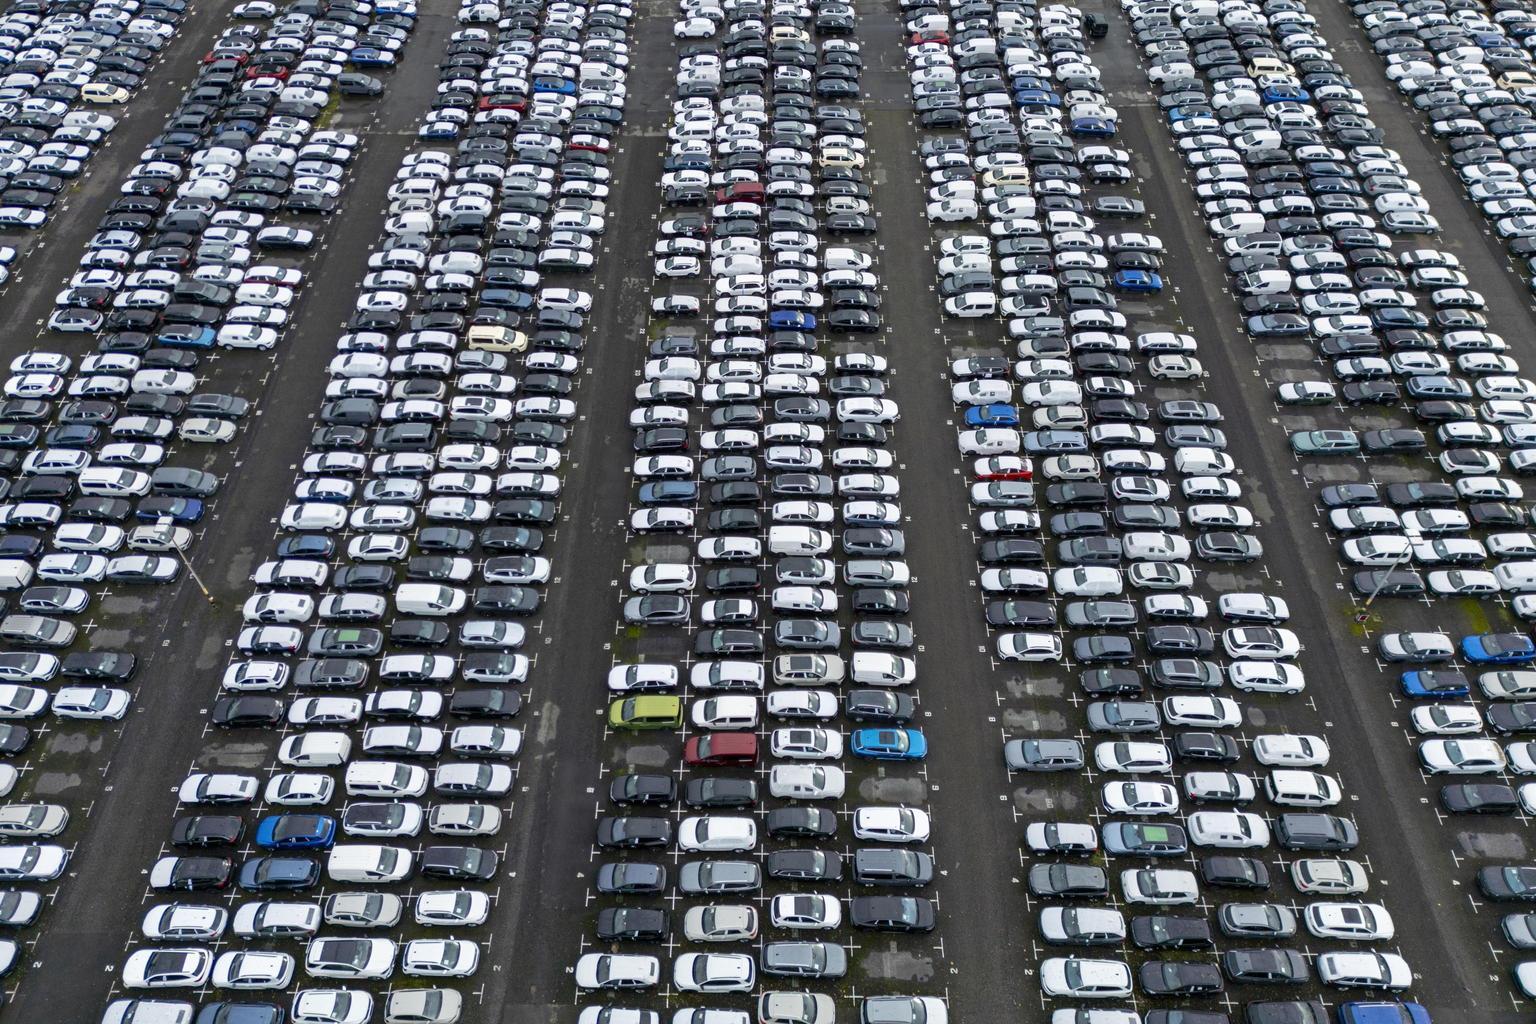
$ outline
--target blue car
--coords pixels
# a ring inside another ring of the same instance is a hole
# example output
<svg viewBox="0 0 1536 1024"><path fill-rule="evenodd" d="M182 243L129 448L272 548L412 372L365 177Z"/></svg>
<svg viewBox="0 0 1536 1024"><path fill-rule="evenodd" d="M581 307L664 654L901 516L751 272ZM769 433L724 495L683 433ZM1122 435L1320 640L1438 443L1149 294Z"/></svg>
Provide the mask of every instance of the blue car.
<svg viewBox="0 0 1536 1024"><path fill-rule="evenodd" d="M334 818L326 815L288 813L267 816L260 821L255 832L255 845L264 849L290 850L301 849L327 849L333 844L336 832L336 822Z"/></svg>
<svg viewBox="0 0 1536 1024"><path fill-rule="evenodd" d="M349 63L355 67L393 67L397 62L395 54L391 51L370 47L357 47L348 56Z"/></svg>
<svg viewBox="0 0 1536 1024"><path fill-rule="evenodd" d="M1020 424L1020 414L1015 406L999 403L994 403L984 406L967 408L964 414L964 421L969 427L1014 427Z"/></svg>
<svg viewBox="0 0 1536 1024"><path fill-rule="evenodd" d="M1519 664L1536 660L1536 643L1521 633L1493 633L1465 636L1461 642L1462 653L1467 660L1474 663L1495 664Z"/></svg>
<svg viewBox="0 0 1536 1024"><path fill-rule="evenodd" d="M421 127L418 131L418 137L425 139L456 139L460 132L458 126L450 122L432 122Z"/></svg>
<svg viewBox="0 0 1536 1024"><path fill-rule="evenodd" d="M1161 291L1164 283L1157 272L1134 269L1123 269L1116 272L1113 279L1114 286L1121 291L1136 293L1156 293Z"/></svg>
<svg viewBox="0 0 1536 1024"><path fill-rule="evenodd" d="M556 93L564 95L574 95L576 91L575 82L555 77L542 76L534 78L532 86L534 92Z"/></svg>
<svg viewBox="0 0 1536 1024"><path fill-rule="evenodd" d="M1305 89L1296 86L1284 85L1275 85L1265 89L1262 94L1262 101L1266 104L1286 102L1294 102L1303 103L1309 101L1310 95Z"/></svg>
<svg viewBox="0 0 1536 1024"><path fill-rule="evenodd" d="M851 739L851 749L854 756L880 760L923 760L927 753L927 745L925 735L920 730L903 728L869 728L854 730Z"/></svg>
<svg viewBox="0 0 1536 1024"><path fill-rule="evenodd" d="M1417 699L1437 699L1467 697L1470 692L1470 685L1465 674L1455 670L1413 670L1402 673L1400 680L1400 690L1406 696Z"/></svg>
<svg viewBox="0 0 1536 1024"><path fill-rule="evenodd" d="M768 329L776 330L815 331L817 324L817 320L814 314L797 310L775 310L769 313L768 324Z"/></svg>
<svg viewBox="0 0 1536 1024"><path fill-rule="evenodd" d="M1341 1005L1338 1010L1340 1024L1432 1024L1427 1010L1421 1004L1392 1001L1372 1001L1368 1002L1352 1002Z"/></svg>
<svg viewBox="0 0 1536 1024"><path fill-rule="evenodd" d="M1096 117L1084 117L1071 120L1069 131L1074 137L1087 138L1111 138L1117 133L1117 123L1112 119Z"/></svg>
<svg viewBox="0 0 1536 1024"><path fill-rule="evenodd" d="M156 335L155 342L158 345L171 348L210 349L215 346L216 332L213 328L190 325L173 325L166 328Z"/></svg>

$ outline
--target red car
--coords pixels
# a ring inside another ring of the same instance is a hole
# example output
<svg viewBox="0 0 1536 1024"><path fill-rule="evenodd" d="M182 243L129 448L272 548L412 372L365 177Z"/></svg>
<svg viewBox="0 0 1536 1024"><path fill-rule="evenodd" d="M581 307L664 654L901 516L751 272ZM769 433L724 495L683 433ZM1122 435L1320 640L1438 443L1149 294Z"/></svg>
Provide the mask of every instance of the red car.
<svg viewBox="0 0 1536 1024"><path fill-rule="evenodd" d="M689 738L684 749L684 765L691 767L754 767L758 759L758 736L752 733L719 732L699 735Z"/></svg>

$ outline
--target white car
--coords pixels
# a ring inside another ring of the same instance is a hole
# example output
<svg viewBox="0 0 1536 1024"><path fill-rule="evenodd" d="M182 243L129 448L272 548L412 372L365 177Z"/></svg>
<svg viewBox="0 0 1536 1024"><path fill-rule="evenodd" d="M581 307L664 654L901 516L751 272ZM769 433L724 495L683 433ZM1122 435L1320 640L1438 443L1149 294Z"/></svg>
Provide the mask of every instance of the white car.
<svg viewBox="0 0 1536 1024"><path fill-rule="evenodd" d="M826 799L841 799L845 791L845 774L842 769L834 766L786 764L772 766L769 776L769 793L776 798L809 800Z"/></svg>
<svg viewBox="0 0 1536 1024"><path fill-rule="evenodd" d="M1228 666L1228 679L1234 687L1243 691L1293 694L1301 692L1305 687L1304 672L1294 664L1265 661L1238 661Z"/></svg>
<svg viewBox="0 0 1536 1024"><path fill-rule="evenodd" d="M775 896L770 903L769 912L770 920L774 927L796 930L836 930L842 923L843 917L841 905L837 897L820 894L795 893Z"/></svg>
<svg viewBox="0 0 1536 1024"><path fill-rule="evenodd" d="M855 837L862 840L892 843L922 843L928 840L931 829L931 821L927 812L919 809L896 806L865 806L855 809L853 823Z"/></svg>
<svg viewBox="0 0 1536 1024"><path fill-rule="evenodd" d="M1095 764L1102 771L1129 774L1162 774L1171 771L1172 757L1165 743L1141 741L1134 742L1100 742L1094 749Z"/></svg>
<svg viewBox="0 0 1536 1024"><path fill-rule="evenodd" d="M1128 903L1167 906L1194 904L1199 898L1198 884L1193 873L1185 870L1167 869L1129 869L1122 871L1120 878L1122 892Z"/></svg>
<svg viewBox="0 0 1536 1024"><path fill-rule="evenodd" d="M135 951L124 963L119 976L123 987L129 989L199 988L206 984L212 971L213 955L209 950L198 948L152 948Z"/></svg>
<svg viewBox="0 0 1536 1024"><path fill-rule="evenodd" d="M152 908L143 918L141 929L145 937L153 941L215 941L222 935L228 923L228 913L225 909L213 906L186 904L164 904Z"/></svg>
<svg viewBox="0 0 1536 1024"><path fill-rule="evenodd" d="M1039 965L1040 986L1046 995L1061 998L1087 999L1122 998L1130 996L1132 989L1132 977L1130 967L1124 961L1073 957L1053 957L1042 960Z"/></svg>
<svg viewBox="0 0 1536 1024"><path fill-rule="evenodd" d="M673 984L679 991L710 993L751 992L756 980L756 964L751 956L742 954L685 953L674 961Z"/></svg>
<svg viewBox="0 0 1536 1024"><path fill-rule="evenodd" d="M1324 984L1342 988L1362 988L1392 990L1404 990L1412 984L1413 971L1401 956L1391 953L1365 952L1330 952L1319 955L1316 962L1317 975Z"/></svg>
<svg viewBox="0 0 1536 1024"><path fill-rule="evenodd" d="M51 707L53 714L62 718L86 720L119 720L123 718L131 702L131 695L127 690L103 687L72 686L60 688L54 695Z"/></svg>
<svg viewBox="0 0 1536 1024"><path fill-rule="evenodd" d="M1430 739L1420 743L1418 752L1421 768L1430 774L1482 775L1500 773L1506 766L1507 760L1505 752L1496 741L1485 739Z"/></svg>
<svg viewBox="0 0 1536 1024"><path fill-rule="evenodd" d="M744 852L754 850L757 844L757 824L753 818L716 815L684 817L677 825L677 849L687 852Z"/></svg>
<svg viewBox="0 0 1536 1024"><path fill-rule="evenodd" d="M468 977L477 971L480 959L479 945L475 942L466 940L450 940L418 939L406 943L401 958L401 970L406 976L421 977Z"/></svg>
<svg viewBox="0 0 1536 1024"><path fill-rule="evenodd" d="M1187 821L1188 834L1191 843L1197 846L1233 849L1252 849L1267 846L1270 840L1270 830L1263 818L1254 813L1227 811L1198 811L1189 815Z"/></svg>
<svg viewBox="0 0 1536 1024"><path fill-rule="evenodd" d="M1471 704L1433 704L1413 707L1410 713L1410 720L1416 732L1421 735L1461 735L1481 733L1485 724L1476 706Z"/></svg>
<svg viewBox="0 0 1536 1024"><path fill-rule="evenodd" d="M1032 632L1011 632L999 635L995 643L996 656L1002 661L1022 661L1029 662L1060 661L1063 653L1062 639L1054 633Z"/></svg>
<svg viewBox="0 0 1536 1024"><path fill-rule="evenodd" d="M293 956L288 953L248 951L229 951L220 954L214 964L211 980L214 987L245 990L285 989L293 978L295 963Z"/></svg>
<svg viewBox="0 0 1536 1024"><path fill-rule="evenodd" d="M724 942L749 941L757 937L758 929L758 914L756 908L750 905L715 904L704 906L691 907L685 914L683 928L685 937L691 942Z"/></svg>
<svg viewBox="0 0 1536 1024"><path fill-rule="evenodd" d="M322 937L311 940L305 950L305 969L308 974L315 977L358 979L379 979L389 977L393 972L397 947L395 942L387 939L349 936L345 938Z"/></svg>
<svg viewBox="0 0 1536 1024"><path fill-rule="evenodd" d="M1231 698L1203 696L1180 696L1165 697L1160 705L1165 724L1175 726L1188 726L1200 728L1238 728L1242 723L1241 710Z"/></svg>
<svg viewBox="0 0 1536 1024"><path fill-rule="evenodd" d="M797 760L836 760L842 757L844 748L843 736L839 730L817 727L789 727L776 729L770 735L770 748L773 757Z"/></svg>
<svg viewBox="0 0 1536 1024"><path fill-rule="evenodd" d="M1358 941L1389 941L1395 936L1395 927L1392 917L1384 907L1378 904L1342 902L1317 902L1306 905L1303 912L1303 920L1309 932L1319 938Z"/></svg>
<svg viewBox="0 0 1536 1024"><path fill-rule="evenodd" d="M1176 814L1179 807L1179 795L1175 787L1170 784L1140 781L1104 783L1101 789L1101 801L1106 811L1113 814Z"/></svg>
<svg viewBox="0 0 1536 1024"><path fill-rule="evenodd" d="M1330 750L1326 741L1320 737L1310 735L1264 734L1255 739L1252 747L1254 755L1260 764L1270 766L1302 768L1327 766L1330 758Z"/></svg>

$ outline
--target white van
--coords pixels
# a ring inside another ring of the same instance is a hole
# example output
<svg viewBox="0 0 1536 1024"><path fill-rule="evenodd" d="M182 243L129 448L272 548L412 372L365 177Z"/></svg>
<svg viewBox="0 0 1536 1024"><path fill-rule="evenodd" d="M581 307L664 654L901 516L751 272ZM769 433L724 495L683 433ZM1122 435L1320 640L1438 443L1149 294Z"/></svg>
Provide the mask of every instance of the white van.
<svg viewBox="0 0 1536 1024"><path fill-rule="evenodd" d="M470 328L466 336L467 349L500 352L519 352L528 348L528 338L525 333L504 326L494 325L475 325Z"/></svg>
<svg viewBox="0 0 1536 1024"><path fill-rule="evenodd" d="M1208 223L1209 232L1214 236L1220 238L1229 238L1262 232L1265 226L1265 219L1263 215L1255 212L1239 212L1213 218Z"/></svg>
<svg viewBox="0 0 1536 1024"><path fill-rule="evenodd" d="M1279 255L1282 250L1284 239L1279 233L1260 230L1225 238L1222 244L1223 253L1228 256L1249 255ZM1251 216L1246 214L1232 216Z"/></svg>
<svg viewBox="0 0 1536 1024"><path fill-rule="evenodd" d="M1500 563L1494 567L1493 572L1495 579L1503 591L1513 593L1521 593L1536 592L1536 561L1525 560Z"/></svg>
<svg viewBox="0 0 1536 1024"><path fill-rule="evenodd" d="M796 556L813 556L823 554L831 550L833 538L830 532L805 526L785 525L776 525L769 528L768 543L769 551L774 554Z"/></svg>
<svg viewBox="0 0 1536 1024"><path fill-rule="evenodd" d="M31 584L35 574L34 566L29 562L19 559L5 559L0 561L0 591L7 591L23 589Z"/></svg>
<svg viewBox="0 0 1536 1024"><path fill-rule="evenodd" d="M407 615L439 617L456 614L464 609L467 603L467 595L464 590L437 584L421 583L406 583L398 587L395 593L395 602L398 612Z"/></svg>
<svg viewBox="0 0 1536 1024"><path fill-rule="evenodd" d="M996 315L998 299L995 293L987 291L969 291L956 296L948 297L944 302L945 313L950 316L960 318L978 318Z"/></svg>
<svg viewBox="0 0 1536 1024"><path fill-rule="evenodd" d="M412 851L403 848L370 844L347 844L333 847L328 856L327 871L331 881L349 883L384 884L402 881L411 874L414 864Z"/></svg>
<svg viewBox="0 0 1536 1024"><path fill-rule="evenodd" d="M80 88L80 98L87 103L118 104L127 102L130 97L129 92L124 88L107 83L89 82Z"/></svg>

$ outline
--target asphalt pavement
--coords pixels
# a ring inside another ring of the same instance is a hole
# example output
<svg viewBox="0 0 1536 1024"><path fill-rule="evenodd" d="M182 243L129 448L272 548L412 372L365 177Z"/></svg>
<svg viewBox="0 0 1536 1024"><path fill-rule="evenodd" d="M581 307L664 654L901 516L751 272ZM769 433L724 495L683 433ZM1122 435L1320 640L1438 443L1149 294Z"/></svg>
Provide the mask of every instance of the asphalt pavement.
<svg viewBox="0 0 1536 1024"><path fill-rule="evenodd" d="M205 735L204 722L253 567L270 549L274 523L318 408L337 327L351 309L367 252L381 230L386 189L436 83L435 65L453 16L427 10L383 101L345 107L334 126L366 135L342 212L311 259L297 323L273 361L224 356L210 369L222 390L257 400L256 417L236 445L215 456L227 479L191 556L217 603L191 586L106 597L91 643L135 650L142 656L136 705L119 736L67 728L48 737L24 786L79 803L75 855L5 1013L16 1020L94 1022L143 909L144 876L166 836L176 785L190 766L250 769L270 762L265 745ZM1415 988L1437 1019L1477 1024L1524 1021L1493 948L1497 912L1471 905L1469 857L1529 858L1523 822L1442 822L1419 775L1405 718L1369 645L1383 625L1431 624L1446 606L1394 605L1362 631L1314 502L1318 485L1368 475L1363 461L1311 477L1291 455L1272 396L1274 382L1320 371L1305 346L1253 345L1242 331L1235 304L1118 14L1110 36L1095 46L1151 216L1146 226L1169 243L1172 293L1157 311L1197 336L1249 503L1264 523L1265 571L1202 580L1208 590L1251 589L1255 579L1288 599L1305 646L1309 699L1244 698L1248 731L1318 732L1328 737L1368 851L1377 892L1402 923L1396 945L1421 974ZM1068 673L993 663L981 613L963 459L956 453L945 363L954 356L1007 349L998 326L940 318L896 6L859 3L869 133L894 393L904 414L894 441L903 481L925 728L933 748L928 777L943 898L944 983L956 1021L1048 1021L1031 972L1039 956L1019 851L1022 820L1091 807L1091 784L1082 779L1009 779L1000 761L1002 736L1071 729L1079 716ZM611 221L591 290L596 294L558 527L548 550L556 569L534 644L538 657L502 884L487 932L490 954L479 976L480 1020L573 1021L573 986L567 973L590 926L586 897L598 766L609 761L600 710L620 572L627 559L631 391L644 355L651 241L673 59L670 3L640 3L628 111L615 166ZM229 5L197 5L117 132L0 299L6 323L29 326L42 320L136 151L156 132ZM1444 238L1489 300L1494 327L1531 359L1532 317L1525 290L1416 122L1367 53L1348 67L1446 229ZM1346 53L1361 40L1347 11L1313 3L1324 34ZM35 344L31 326L8 335L6 358Z"/></svg>

